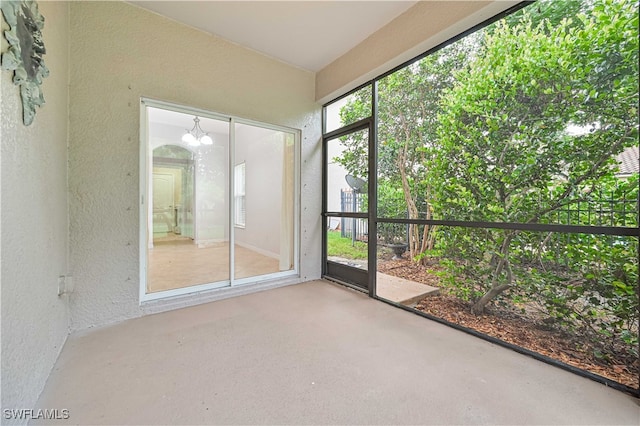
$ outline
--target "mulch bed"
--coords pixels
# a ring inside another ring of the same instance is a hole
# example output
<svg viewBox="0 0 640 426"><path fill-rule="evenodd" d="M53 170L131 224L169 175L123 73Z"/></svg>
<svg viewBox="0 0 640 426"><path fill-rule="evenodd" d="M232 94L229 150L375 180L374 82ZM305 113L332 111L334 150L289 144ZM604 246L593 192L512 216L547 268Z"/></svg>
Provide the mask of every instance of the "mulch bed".
<svg viewBox="0 0 640 426"><path fill-rule="evenodd" d="M510 310L493 306L485 310L484 314L478 315L471 314L471 304L450 295L436 295L427 297L417 304L416 309L445 320L482 333L560 361L567 364L596 374L633 388L638 388L638 373L640 369L640 362L637 358L625 364L604 364L593 355L594 348L589 346L589 342L545 326L534 319ZM438 264L422 266L408 260L393 260L379 263L378 270L384 273L439 288L439 277L432 272L439 270Z"/></svg>

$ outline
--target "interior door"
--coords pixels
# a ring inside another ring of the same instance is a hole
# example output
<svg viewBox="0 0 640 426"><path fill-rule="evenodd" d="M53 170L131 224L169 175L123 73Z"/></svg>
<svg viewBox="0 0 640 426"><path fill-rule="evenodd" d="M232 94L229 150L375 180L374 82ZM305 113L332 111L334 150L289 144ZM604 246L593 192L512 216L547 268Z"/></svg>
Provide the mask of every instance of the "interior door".
<svg viewBox="0 0 640 426"><path fill-rule="evenodd" d="M325 223L325 231L323 237L324 254L323 259L323 276L364 289L369 290L369 250L368 246L370 225L369 210L369 169L370 123L365 121L359 125L351 126L339 132L333 132L325 136L323 145L324 163L324 185L323 212Z"/></svg>
<svg viewBox="0 0 640 426"><path fill-rule="evenodd" d="M174 202L175 198L175 190L174 175L166 173L153 173L153 230L154 234L161 234L173 232L175 224L175 206Z"/></svg>

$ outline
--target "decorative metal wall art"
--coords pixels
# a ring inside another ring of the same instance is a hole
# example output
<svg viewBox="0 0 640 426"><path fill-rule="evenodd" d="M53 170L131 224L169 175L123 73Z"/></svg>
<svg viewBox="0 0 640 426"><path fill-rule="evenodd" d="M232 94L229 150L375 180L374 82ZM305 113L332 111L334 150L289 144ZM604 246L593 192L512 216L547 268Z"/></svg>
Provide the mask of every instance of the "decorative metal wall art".
<svg viewBox="0 0 640 426"><path fill-rule="evenodd" d="M14 71L13 83L20 86L23 109L23 123L28 126L33 122L36 111L36 106L42 106L45 102L41 88L42 79L50 74L44 63L43 56L46 51L41 31L44 26L44 18L39 12L37 2L25 0L13 1L1 0L0 7L5 19L11 28L3 33L9 44L9 48L2 56L1 67L6 70Z"/></svg>

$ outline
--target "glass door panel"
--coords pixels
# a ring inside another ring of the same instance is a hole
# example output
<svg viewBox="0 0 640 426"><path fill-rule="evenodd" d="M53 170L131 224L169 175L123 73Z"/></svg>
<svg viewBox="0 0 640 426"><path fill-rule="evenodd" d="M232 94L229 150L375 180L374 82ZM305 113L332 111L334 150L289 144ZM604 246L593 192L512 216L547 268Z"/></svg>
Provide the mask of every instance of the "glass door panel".
<svg viewBox="0 0 640 426"><path fill-rule="evenodd" d="M148 206L147 282L146 294L218 282L229 282L229 201L228 186L229 121L198 117L198 124L202 130L208 133L211 139L204 138L191 140L183 137L195 124L194 115L148 107L148 150L150 154L148 173Z"/></svg>
<svg viewBox="0 0 640 426"><path fill-rule="evenodd" d="M248 124L235 124L234 175L233 189L234 279L239 279L294 270L294 214L295 168L295 134Z"/></svg>

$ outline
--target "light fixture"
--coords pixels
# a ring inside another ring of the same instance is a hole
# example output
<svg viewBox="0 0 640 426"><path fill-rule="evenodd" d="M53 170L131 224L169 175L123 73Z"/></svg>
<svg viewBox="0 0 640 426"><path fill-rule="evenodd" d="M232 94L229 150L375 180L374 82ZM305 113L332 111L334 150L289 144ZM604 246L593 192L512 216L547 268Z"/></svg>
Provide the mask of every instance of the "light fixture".
<svg viewBox="0 0 640 426"><path fill-rule="evenodd" d="M187 131L182 137L182 141L187 144L191 146L199 146L200 144L207 145L213 145L213 139L209 136L208 132L203 131L199 124L200 120L197 116L194 119L194 125L192 129Z"/></svg>

